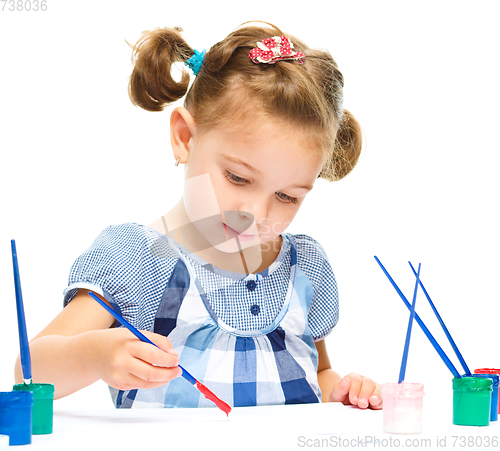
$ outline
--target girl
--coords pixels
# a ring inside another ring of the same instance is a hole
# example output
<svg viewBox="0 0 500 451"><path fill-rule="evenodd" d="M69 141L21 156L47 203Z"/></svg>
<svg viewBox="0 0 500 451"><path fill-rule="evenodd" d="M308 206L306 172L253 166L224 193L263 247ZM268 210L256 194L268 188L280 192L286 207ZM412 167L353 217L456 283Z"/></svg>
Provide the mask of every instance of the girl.
<svg viewBox="0 0 500 451"><path fill-rule="evenodd" d="M182 198L175 207L149 226L126 224L106 228L72 266L62 312L31 342L34 380L54 383L57 399L101 379L108 383L116 407L193 407L214 405L181 377L179 363L230 405L238 406L336 401L363 407L382 408L380 387L368 378L352 373L343 378L331 369L324 340L338 321L337 286L322 245L307 235L293 235L285 232L318 177L340 180L354 168L361 150L360 125L342 105L343 77L329 52L312 49L273 26L242 26L204 54L188 47L178 29L160 29L145 33L134 48L135 63L128 91L133 104L154 112L185 96L184 107L175 108L171 116L171 141L176 165L185 164L185 180ZM113 317L87 295L91 289L163 350L139 341L124 328L114 327ZM189 74L184 71L179 82L171 77L171 68L176 62L186 62L196 76L189 88ZM21 381L21 370L17 362L16 378Z"/></svg>

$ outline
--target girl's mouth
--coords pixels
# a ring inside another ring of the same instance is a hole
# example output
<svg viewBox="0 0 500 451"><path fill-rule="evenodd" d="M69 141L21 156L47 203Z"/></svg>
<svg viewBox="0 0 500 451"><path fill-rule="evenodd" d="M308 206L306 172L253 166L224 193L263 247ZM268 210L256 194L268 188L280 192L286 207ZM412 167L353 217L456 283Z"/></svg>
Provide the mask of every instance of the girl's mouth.
<svg viewBox="0 0 500 451"><path fill-rule="evenodd" d="M233 238L237 238L238 240L242 242L244 241L248 241L254 238L255 236L256 235L248 234L243 234L235 230L223 223L225 232L229 239Z"/></svg>

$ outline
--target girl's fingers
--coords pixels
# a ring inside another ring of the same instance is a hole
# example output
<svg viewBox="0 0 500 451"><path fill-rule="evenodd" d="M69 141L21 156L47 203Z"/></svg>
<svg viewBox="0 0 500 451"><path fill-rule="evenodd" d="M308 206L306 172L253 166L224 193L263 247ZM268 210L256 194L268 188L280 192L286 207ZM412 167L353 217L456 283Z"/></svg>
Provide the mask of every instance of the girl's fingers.
<svg viewBox="0 0 500 451"><path fill-rule="evenodd" d="M347 405L349 404L357 406L362 409L365 409L369 407L372 409L382 409L383 402L381 394L381 385L377 384L370 378L362 376L356 373L351 373L346 376L334 386L330 395L330 402L341 402Z"/></svg>
<svg viewBox="0 0 500 451"><path fill-rule="evenodd" d="M150 388L151 383L160 382L157 386L162 385L181 375L182 371L179 367L169 368L154 366L140 360L136 360L130 369L130 374L137 377L141 382L142 385L134 388Z"/></svg>
<svg viewBox="0 0 500 451"><path fill-rule="evenodd" d="M370 408L376 410L382 409L383 407L383 399L381 393L381 384L376 384L376 388L372 394L369 398Z"/></svg>
<svg viewBox="0 0 500 451"><path fill-rule="evenodd" d="M115 381L107 381L108 384L120 390L145 389L156 388L164 385L167 381L149 381L142 379L142 378L130 373L129 373ZM170 371L177 371L177 369L173 369ZM180 374L180 368L179 371Z"/></svg>
<svg viewBox="0 0 500 451"><path fill-rule="evenodd" d="M358 404L357 402L358 407L365 409L365 408L369 407L370 403L370 397L374 396L373 400L375 403L375 397L377 396L374 392L376 388L377 384L371 379L367 377L362 378L362 383L358 398Z"/></svg>
<svg viewBox="0 0 500 451"><path fill-rule="evenodd" d="M143 331L141 332L161 349L167 353L178 357L178 353L174 349L169 339L161 334L154 333L147 331Z"/></svg>
<svg viewBox="0 0 500 451"><path fill-rule="evenodd" d="M344 404L349 404L348 396L350 387L350 380L346 377L335 384L330 394L329 401L332 402L341 402Z"/></svg>
<svg viewBox="0 0 500 451"><path fill-rule="evenodd" d="M169 353L164 350L152 345L149 343L145 343L138 340L134 340L133 345L131 342L130 353L132 356L149 364L159 367L169 368L178 367L179 363L179 358L177 353L173 354Z"/></svg>
<svg viewBox="0 0 500 451"><path fill-rule="evenodd" d="M148 332L144 332L150 340L157 344L156 346L131 337L126 343L125 352L117 361L112 372L110 373L111 385L121 389L145 389L158 387L181 375L183 371L179 367L179 359L178 354L174 351L170 342L167 338L160 335ZM163 348L156 347L161 345Z"/></svg>
<svg viewBox="0 0 500 451"><path fill-rule="evenodd" d="M362 378L359 374L355 373L351 373L346 376L350 381L349 400L350 404L354 405L358 405L359 396L362 384Z"/></svg>

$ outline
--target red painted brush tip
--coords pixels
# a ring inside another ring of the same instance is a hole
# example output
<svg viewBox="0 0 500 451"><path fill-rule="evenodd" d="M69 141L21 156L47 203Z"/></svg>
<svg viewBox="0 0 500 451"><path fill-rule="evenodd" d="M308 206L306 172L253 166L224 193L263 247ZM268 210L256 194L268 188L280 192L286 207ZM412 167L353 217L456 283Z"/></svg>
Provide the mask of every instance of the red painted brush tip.
<svg viewBox="0 0 500 451"><path fill-rule="evenodd" d="M220 399L212 392L205 386L198 381L196 381L196 386L201 393L208 399L214 402L218 408L225 412L227 416L228 416L231 410L232 410L230 406Z"/></svg>

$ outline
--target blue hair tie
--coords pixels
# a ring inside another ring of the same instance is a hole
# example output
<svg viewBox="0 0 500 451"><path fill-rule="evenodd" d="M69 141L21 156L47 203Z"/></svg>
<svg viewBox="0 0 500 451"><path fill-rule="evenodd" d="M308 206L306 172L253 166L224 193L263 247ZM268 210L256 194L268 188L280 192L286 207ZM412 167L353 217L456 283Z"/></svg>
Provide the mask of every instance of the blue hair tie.
<svg viewBox="0 0 500 451"><path fill-rule="evenodd" d="M185 63L193 72L195 76L197 76L201 68L206 52L205 48L202 52L200 52L196 50L194 50L194 55L189 58Z"/></svg>

